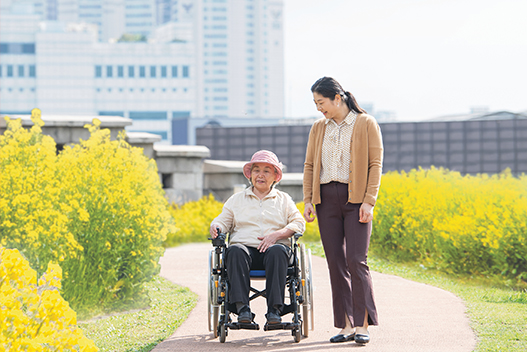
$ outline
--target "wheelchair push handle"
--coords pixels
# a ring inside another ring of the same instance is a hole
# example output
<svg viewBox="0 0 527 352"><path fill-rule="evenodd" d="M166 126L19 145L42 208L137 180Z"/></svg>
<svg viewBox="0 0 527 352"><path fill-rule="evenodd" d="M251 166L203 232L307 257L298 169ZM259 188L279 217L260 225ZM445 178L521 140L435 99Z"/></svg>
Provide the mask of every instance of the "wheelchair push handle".
<svg viewBox="0 0 527 352"><path fill-rule="evenodd" d="M216 247L221 247L225 246L226 234L222 233L221 232L220 228L216 228L216 230L218 235L216 238L212 238L210 237L207 239L212 240L212 245Z"/></svg>

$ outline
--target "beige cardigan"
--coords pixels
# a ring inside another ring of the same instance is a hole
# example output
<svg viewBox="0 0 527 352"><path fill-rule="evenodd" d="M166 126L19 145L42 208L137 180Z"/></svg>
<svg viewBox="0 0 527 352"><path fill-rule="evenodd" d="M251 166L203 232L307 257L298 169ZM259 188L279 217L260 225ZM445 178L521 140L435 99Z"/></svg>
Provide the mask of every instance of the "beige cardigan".
<svg viewBox="0 0 527 352"><path fill-rule="evenodd" d="M380 185L382 170L383 146L380 128L373 116L359 113L354 126L350 148L351 160L349 168L350 174L348 187L349 193L348 202L359 204L363 202L375 205ZM313 124L309 136L304 167L303 185L304 203L320 204L320 175L322 155L322 146L326 125L326 118L321 118Z"/></svg>

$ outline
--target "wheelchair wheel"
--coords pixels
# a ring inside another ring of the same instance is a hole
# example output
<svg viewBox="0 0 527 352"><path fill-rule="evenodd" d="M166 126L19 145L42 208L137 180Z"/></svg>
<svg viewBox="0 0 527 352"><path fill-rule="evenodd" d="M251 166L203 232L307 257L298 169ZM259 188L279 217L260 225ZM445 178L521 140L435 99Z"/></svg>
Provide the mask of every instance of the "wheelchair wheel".
<svg viewBox="0 0 527 352"><path fill-rule="evenodd" d="M224 343L226 340L226 329L225 324L221 324L219 328L219 339L220 343Z"/></svg>
<svg viewBox="0 0 527 352"><path fill-rule="evenodd" d="M300 267L302 280L304 280L302 293L304 300L302 304L302 333L305 337L309 337L309 330L313 330L314 326L313 296L313 282L312 278L311 257L311 252L308 248L307 252L304 244L301 244L300 249Z"/></svg>
<svg viewBox="0 0 527 352"><path fill-rule="evenodd" d="M294 334L294 342L296 343L300 342L301 338L301 331L299 327L298 329L297 329L293 332Z"/></svg>
<svg viewBox="0 0 527 352"><path fill-rule="evenodd" d="M208 325L209 331L213 331L214 338L218 337L218 331L219 313L220 307L215 301L217 298L217 289L215 286L215 276L211 274L215 264L214 261L214 252L212 249L209 253L209 271L208 294Z"/></svg>

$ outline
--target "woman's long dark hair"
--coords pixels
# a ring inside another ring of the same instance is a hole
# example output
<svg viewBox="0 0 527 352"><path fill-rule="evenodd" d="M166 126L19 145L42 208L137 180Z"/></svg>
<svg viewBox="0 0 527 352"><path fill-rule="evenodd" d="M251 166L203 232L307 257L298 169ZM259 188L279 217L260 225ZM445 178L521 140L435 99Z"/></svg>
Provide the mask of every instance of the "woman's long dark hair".
<svg viewBox="0 0 527 352"><path fill-rule="evenodd" d="M359 106L356 100L353 95L349 92L344 90L340 84L334 79L330 77L322 77L313 84L311 88L312 93L316 93L321 95L334 101L336 94L340 95L342 99L347 105L350 110L356 113L368 113Z"/></svg>

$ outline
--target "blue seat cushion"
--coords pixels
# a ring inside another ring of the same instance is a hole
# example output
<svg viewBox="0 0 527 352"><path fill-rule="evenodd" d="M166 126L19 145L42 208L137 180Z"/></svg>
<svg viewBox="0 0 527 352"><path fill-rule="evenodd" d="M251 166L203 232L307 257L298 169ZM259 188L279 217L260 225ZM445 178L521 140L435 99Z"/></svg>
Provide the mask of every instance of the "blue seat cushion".
<svg viewBox="0 0 527 352"><path fill-rule="evenodd" d="M250 270L250 277L265 277L265 270Z"/></svg>

